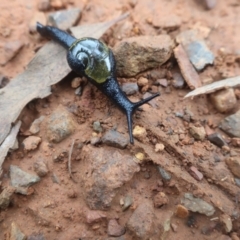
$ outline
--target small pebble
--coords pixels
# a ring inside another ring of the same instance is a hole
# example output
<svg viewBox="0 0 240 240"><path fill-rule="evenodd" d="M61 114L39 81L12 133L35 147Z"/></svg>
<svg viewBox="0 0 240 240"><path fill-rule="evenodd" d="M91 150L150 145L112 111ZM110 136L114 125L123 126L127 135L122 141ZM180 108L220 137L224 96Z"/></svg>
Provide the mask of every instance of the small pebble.
<svg viewBox="0 0 240 240"><path fill-rule="evenodd" d="M196 167L192 166L190 168L190 173L196 180L201 181L203 179L203 175Z"/></svg>
<svg viewBox="0 0 240 240"><path fill-rule="evenodd" d="M165 146L161 143L157 143L155 146L155 152L162 152L164 150Z"/></svg>
<svg viewBox="0 0 240 240"><path fill-rule="evenodd" d="M222 222L224 226L224 228L227 234L228 233L232 231L232 227L233 227L232 221L230 216L226 214L222 214L220 217L220 222Z"/></svg>
<svg viewBox="0 0 240 240"><path fill-rule="evenodd" d="M148 79L143 77L140 77L137 82L140 87L144 87L144 86L148 85Z"/></svg>
<svg viewBox="0 0 240 240"><path fill-rule="evenodd" d="M240 158L236 157L229 157L225 159L225 161L228 167L232 173L234 175L239 178L240 178Z"/></svg>
<svg viewBox="0 0 240 240"><path fill-rule="evenodd" d="M176 224L172 223L170 224L173 231L173 232L177 232L177 230L178 226Z"/></svg>
<svg viewBox="0 0 240 240"><path fill-rule="evenodd" d="M155 82L157 83L161 86L166 87L168 86L168 82L167 79L163 78L165 79L159 79Z"/></svg>
<svg viewBox="0 0 240 240"><path fill-rule="evenodd" d="M36 149L41 141L41 138L36 136L30 136L25 139L24 140L22 144L23 144L24 148L24 150L29 151Z"/></svg>
<svg viewBox="0 0 240 240"><path fill-rule="evenodd" d="M40 130L40 125L44 119L45 118L44 116L40 116L40 117L34 120L29 129L30 133L35 134L37 134Z"/></svg>
<svg viewBox="0 0 240 240"><path fill-rule="evenodd" d="M99 133L101 133L103 130L100 122L99 121L95 121L94 123L93 121L93 130Z"/></svg>
<svg viewBox="0 0 240 240"><path fill-rule="evenodd" d="M140 162L143 161L145 157L143 153L139 152L135 154L135 156Z"/></svg>
<svg viewBox="0 0 240 240"><path fill-rule="evenodd" d="M222 137L220 133L214 132L216 133L213 133L209 135L207 136L209 137L207 137L209 141L220 148L227 144L223 137Z"/></svg>
<svg viewBox="0 0 240 240"><path fill-rule="evenodd" d="M163 179L167 181L171 180L171 174L169 173L161 167L159 166L157 167L160 174Z"/></svg>
<svg viewBox="0 0 240 240"><path fill-rule="evenodd" d="M178 89L179 87L180 89L184 87L185 83L185 82L181 74L182 73L175 72L177 73L173 73L173 79L172 83L173 87Z"/></svg>
<svg viewBox="0 0 240 240"><path fill-rule="evenodd" d="M75 94L75 95L80 96L82 95L82 87L81 86L77 88L76 87Z"/></svg>
<svg viewBox="0 0 240 240"><path fill-rule="evenodd" d="M205 128L202 126L200 126L190 125L189 131L193 138L197 140L203 141L205 139L206 133Z"/></svg>
<svg viewBox="0 0 240 240"><path fill-rule="evenodd" d="M159 208L163 206L163 205L167 205L169 201L169 200L165 193L163 192L159 192L159 193L155 195L153 200L154 204L155 209L156 208Z"/></svg>
<svg viewBox="0 0 240 240"><path fill-rule="evenodd" d="M71 87L73 88L77 88L81 85L82 79L79 77L77 77L73 79L71 83Z"/></svg>
<svg viewBox="0 0 240 240"><path fill-rule="evenodd" d="M129 143L129 139L124 135L114 130L109 130L104 134L102 138L102 142L107 145L122 149L124 149L127 145Z"/></svg>
<svg viewBox="0 0 240 240"><path fill-rule="evenodd" d="M129 96L134 94L138 92L139 90L137 83L124 83L124 85L123 83L121 87L123 91L123 92L127 93L125 94Z"/></svg>
<svg viewBox="0 0 240 240"><path fill-rule="evenodd" d="M137 125L137 126L134 127L133 132L133 136L137 139L142 142L144 142L145 139L146 141L147 135L146 129L142 127Z"/></svg>
<svg viewBox="0 0 240 240"><path fill-rule="evenodd" d="M43 159L37 159L39 160L35 161L33 167L34 165L34 170L37 174L38 176L43 177L47 175L48 171L47 165L46 164Z"/></svg>
<svg viewBox="0 0 240 240"><path fill-rule="evenodd" d="M189 212L187 208L182 205L178 204L180 205L177 205L176 212L175 213L177 217L182 218L187 218L189 216Z"/></svg>
<svg viewBox="0 0 240 240"><path fill-rule="evenodd" d="M132 205L133 201L132 197L129 195L128 195L122 199L123 204L122 209L122 211L125 211L126 210Z"/></svg>
<svg viewBox="0 0 240 240"><path fill-rule="evenodd" d="M234 92L233 88L230 88L226 89L220 90L216 92L211 94L210 97L212 102L214 106L218 111L222 113L231 111L236 106L237 100L235 95Z"/></svg>
<svg viewBox="0 0 240 240"><path fill-rule="evenodd" d="M119 224L116 219L110 219L108 223L108 226L107 231L109 236L118 237L122 236L125 232L126 231L125 227L124 227L120 225Z"/></svg>

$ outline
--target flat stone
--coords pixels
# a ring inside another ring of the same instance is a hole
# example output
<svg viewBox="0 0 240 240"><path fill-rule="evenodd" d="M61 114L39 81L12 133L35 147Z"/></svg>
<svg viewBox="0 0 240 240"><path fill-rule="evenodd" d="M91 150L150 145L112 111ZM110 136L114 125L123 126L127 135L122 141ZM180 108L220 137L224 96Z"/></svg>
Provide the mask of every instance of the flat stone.
<svg viewBox="0 0 240 240"><path fill-rule="evenodd" d="M21 49L24 45L20 40L15 40L17 41L9 41L1 48L0 49L0 64L3 65L4 65L17 55Z"/></svg>
<svg viewBox="0 0 240 240"><path fill-rule="evenodd" d="M197 70L201 70L204 69L205 66L209 64L213 64L215 58L213 54L209 49L205 43L206 42L202 41L198 40L200 41L194 41L185 46L184 47L191 62Z"/></svg>
<svg viewBox="0 0 240 240"><path fill-rule="evenodd" d="M167 205L169 201L169 200L165 193L164 192L160 192L158 193L154 196L153 203L154 201L154 206L155 208L159 208L163 206L163 205Z"/></svg>
<svg viewBox="0 0 240 240"><path fill-rule="evenodd" d="M5 210L3 209L7 209L11 201L13 195L15 191L15 188L10 186L6 186L8 187L4 188L0 195L0 209Z"/></svg>
<svg viewBox="0 0 240 240"><path fill-rule="evenodd" d="M146 129L142 127L137 125L137 126L134 127L133 132L133 136L137 139L142 142L144 142L145 139L146 141L147 134Z"/></svg>
<svg viewBox="0 0 240 240"><path fill-rule="evenodd" d="M147 201L145 202L140 203L133 213L129 219L127 223L127 228L137 237L141 239L146 239L150 237L153 230L154 213L154 209L152 203Z"/></svg>
<svg viewBox="0 0 240 240"><path fill-rule="evenodd" d="M229 135L229 136L234 137L240 138L240 110L234 114L231 115L227 117L220 122L219 128L221 129Z"/></svg>
<svg viewBox="0 0 240 240"><path fill-rule="evenodd" d="M46 176L49 171L48 170L47 165L43 159L39 159L35 161L33 167L34 167L34 171L36 172L38 176L42 177Z"/></svg>
<svg viewBox="0 0 240 240"><path fill-rule="evenodd" d="M180 204L178 204L176 210L175 215L180 218L187 218L189 215L189 210L187 208Z"/></svg>
<svg viewBox="0 0 240 240"><path fill-rule="evenodd" d="M102 138L102 142L107 145L122 149L124 149L127 145L129 143L129 139L122 134L114 130L110 130L106 132Z"/></svg>
<svg viewBox="0 0 240 240"><path fill-rule="evenodd" d="M145 70L158 67L166 62L170 57L172 53L173 42L169 35L159 35L157 36L143 36L128 38L125 39L115 45L113 51L116 59L117 65L117 75L121 77L129 77L134 76L141 72L145 71Z"/></svg>
<svg viewBox="0 0 240 240"><path fill-rule="evenodd" d="M30 136L25 139L24 140L22 143L24 147L24 150L28 151L35 150L37 148L41 141L41 138L36 136Z"/></svg>
<svg viewBox="0 0 240 240"><path fill-rule="evenodd" d="M72 117L72 116L63 106L59 105L57 109L54 111L52 113L48 118L47 121L47 134L48 140L56 143L60 142L64 139L66 138L74 132L76 124L75 123Z"/></svg>
<svg viewBox="0 0 240 240"><path fill-rule="evenodd" d="M240 161L239 157L228 157L230 158L226 158L225 161L228 167L233 174L234 175L239 178L240 178Z"/></svg>
<svg viewBox="0 0 240 240"><path fill-rule="evenodd" d="M43 25L46 25L47 21L45 14L43 12L37 11L38 12L34 12L33 17L31 19L28 28L29 26L29 32L32 33L36 33L37 31L36 27L36 23L39 22Z"/></svg>
<svg viewBox="0 0 240 240"><path fill-rule="evenodd" d="M220 133L216 132L208 135L208 140L215 145L221 148L221 147L226 145L227 147L227 143L224 139Z"/></svg>
<svg viewBox="0 0 240 240"><path fill-rule="evenodd" d="M48 23L52 24L55 27L59 28L63 30L66 30L75 25L79 19L81 15L81 10L78 8L69 8L71 9L57 11L49 14L48 19Z"/></svg>
<svg viewBox="0 0 240 240"><path fill-rule="evenodd" d="M189 170L190 170L190 173L196 180L201 181L203 179L203 175L196 167L192 166L191 166Z"/></svg>
<svg viewBox="0 0 240 240"><path fill-rule="evenodd" d="M12 222L11 225L9 240L26 240L27 238L25 234L23 233L15 222Z"/></svg>
<svg viewBox="0 0 240 240"><path fill-rule="evenodd" d="M204 140L206 136L206 132L204 127L202 126L200 126L190 125L189 130L190 133L194 139L202 141Z"/></svg>
<svg viewBox="0 0 240 240"><path fill-rule="evenodd" d="M203 200L199 198L195 198L191 193L186 193L185 192L184 197L181 201L182 204L189 210L193 212L198 212L207 216L212 216L214 214L215 210L213 206Z"/></svg>
<svg viewBox="0 0 240 240"><path fill-rule="evenodd" d="M40 117L34 120L29 129L30 133L35 134L37 134L40 130L40 126L45 117L46 116L40 116Z"/></svg>
<svg viewBox="0 0 240 240"><path fill-rule="evenodd" d="M127 93L125 94L129 96L130 95L132 95L138 92L139 90L137 83L124 83L124 85L123 83L121 87L123 91L123 92Z"/></svg>
<svg viewBox="0 0 240 240"><path fill-rule="evenodd" d="M211 94L210 97L213 104L216 109L220 112L225 113L223 112L228 112L234 109L236 105L237 101L236 96L235 96L233 88L230 88L226 89L220 90L216 92Z"/></svg>
<svg viewBox="0 0 240 240"><path fill-rule="evenodd" d="M108 209L111 205L112 200L115 196L118 190L123 184L127 182L133 177L134 173L139 171L140 169L139 165L134 161L134 157L127 154L123 151L112 148L98 148L94 147L90 146L83 146L81 154L82 158L85 162L82 171L89 174L82 174L81 179L83 186L83 194L86 201L90 209L100 210L104 210Z"/></svg>
<svg viewBox="0 0 240 240"><path fill-rule="evenodd" d="M152 23L154 27L160 27L166 29L176 29L180 27L182 22L181 18L173 13L170 14L172 15L168 15L166 14L162 15L154 14L153 18Z"/></svg>
<svg viewBox="0 0 240 240"><path fill-rule="evenodd" d="M187 83L190 89L195 89L202 86L202 84L200 78L198 74L191 64L186 52L185 51L181 44L179 44L174 50L174 55L177 61L181 71L182 75Z"/></svg>
<svg viewBox="0 0 240 240"><path fill-rule="evenodd" d="M40 181L40 179L38 176L30 174L24 171L17 166L13 165L10 165L10 174L11 184L12 186L17 188L20 187L26 188Z"/></svg>
<svg viewBox="0 0 240 240"><path fill-rule="evenodd" d="M124 227L120 225L119 224L116 219L110 219L108 223L108 226L107 231L109 236L118 237L122 236L125 232L126 231L125 227Z"/></svg>
<svg viewBox="0 0 240 240"><path fill-rule="evenodd" d="M88 210L88 212L87 210L85 214L86 218L86 222L89 224L92 224L100 222L107 218L106 214L104 212L100 211L98 211Z"/></svg>

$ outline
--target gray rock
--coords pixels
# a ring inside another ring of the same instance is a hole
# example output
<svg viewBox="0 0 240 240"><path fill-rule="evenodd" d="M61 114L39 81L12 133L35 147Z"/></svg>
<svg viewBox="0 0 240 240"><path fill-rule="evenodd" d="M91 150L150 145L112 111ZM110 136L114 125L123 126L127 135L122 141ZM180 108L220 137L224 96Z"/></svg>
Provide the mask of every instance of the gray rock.
<svg viewBox="0 0 240 240"><path fill-rule="evenodd" d="M16 187L16 191L18 192L18 188L27 188L32 185L40 181L40 179L38 176L30 174L24 171L17 166L14 165L10 165L10 173L11 185L14 187Z"/></svg>
<svg viewBox="0 0 240 240"><path fill-rule="evenodd" d="M42 233L37 233L39 234L32 234L29 236L28 236L27 240L46 240L46 239Z"/></svg>
<svg viewBox="0 0 240 240"><path fill-rule="evenodd" d="M122 236L125 232L126 231L125 227L124 227L120 225L119 224L116 219L110 219L108 223L108 229L107 229L109 237L110 236L117 237Z"/></svg>
<svg viewBox="0 0 240 240"><path fill-rule="evenodd" d="M205 7L208 11L209 10L213 9L216 5L217 4L217 0L205 0L203 1L205 5Z"/></svg>
<svg viewBox="0 0 240 240"><path fill-rule="evenodd" d="M4 188L0 195L0 209L4 210L4 209L8 208L9 205L11 201L12 196L15 191L15 188L10 186L9 186L5 188Z"/></svg>
<svg viewBox="0 0 240 240"><path fill-rule="evenodd" d="M102 138L102 142L107 145L122 149L124 149L127 145L129 143L129 139L122 134L114 130L110 130L106 132Z"/></svg>
<svg viewBox="0 0 240 240"><path fill-rule="evenodd" d="M18 53L24 45L20 40L15 40L17 41L7 41L3 47L2 51L0 55L0 65L4 65L17 55Z"/></svg>
<svg viewBox="0 0 240 240"><path fill-rule="evenodd" d="M124 93L125 91L126 95L132 95L138 92L139 91L138 84L136 83L123 83L121 87Z"/></svg>
<svg viewBox="0 0 240 240"><path fill-rule="evenodd" d="M208 140L215 145L221 148L221 147L226 145L227 147L227 143L226 142L220 133L216 132L214 133L213 133L209 135L208 136Z"/></svg>
<svg viewBox="0 0 240 240"><path fill-rule="evenodd" d="M171 180L171 174L169 173L161 167L159 166L157 167L160 174L163 179L167 181Z"/></svg>
<svg viewBox="0 0 240 240"><path fill-rule="evenodd" d="M87 210L85 213L86 221L87 223L92 225L92 224L100 222L106 219L107 217L105 213L101 211L97 211Z"/></svg>
<svg viewBox="0 0 240 240"><path fill-rule="evenodd" d="M205 66L209 64L213 64L214 59L214 55L213 54L208 48L204 41L200 41L200 40L198 41L194 41L185 46L184 46L188 56L191 62L197 70L202 70Z"/></svg>
<svg viewBox="0 0 240 240"><path fill-rule="evenodd" d="M173 79L172 83L173 87L177 88L181 88L180 89L184 87L185 83L185 81L182 76L181 73L176 72L174 73L173 74Z"/></svg>
<svg viewBox="0 0 240 240"><path fill-rule="evenodd" d="M215 210L213 206L203 200L199 198L195 198L191 193L186 193L185 192L184 197L181 201L182 204L189 210L193 212L198 212L207 216L212 216L214 214Z"/></svg>
<svg viewBox="0 0 240 240"><path fill-rule="evenodd" d="M34 120L30 127L29 131L33 134L37 134L40 130L40 125L44 119L45 118L44 116L40 116L40 117Z"/></svg>
<svg viewBox="0 0 240 240"><path fill-rule="evenodd" d="M83 184L83 189L84 197L88 205L92 209L105 210L109 208L111 205L112 200L116 194L118 189L125 183L129 181L133 177L134 173L139 171L140 169L139 165L134 161L134 157L126 154L125 152L117 151L111 148L97 148L90 146L84 146L82 150L82 159L86 162L82 169L83 173L89 173L87 174L82 174L80 180Z"/></svg>
<svg viewBox="0 0 240 240"><path fill-rule="evenodd" d="M79 19L81 15L81 10L78 8L70 8L72 9L63 10L54 12L49 14L48 19L48 23L52 24L55 27L59 28L63 30L66 30L75 25L76 23Z"/></svg>
<svg viewBox="0 0 240 240"><path fill-rule="evenodd" d="M173 42L169 35L159 35L157 36L145 36L128 38L123 40L115 45L113 49L117 63L117 72L118 76L127 77L135 76L139 73L152 68L158 67L167 61L170 57L172 53Z"/></svg>
<svg viewBox="0 0 240 240"><path fill-rule="evenodd" d="M13 223L12 221L11 226L10 235L9 239L12 240L25 240L27 239L25 234L23 233L22 232L14 221Z"/></svg>
<svg viewBox="0 0 240 240"><path fill-rule="evenodd" d="M99 133L103 131L102 126L101 128L101 123L99 121L95 121L94 123L93 121L93 130Z"/></svg>
<svg viewBox="0 0 240 240"><path fill-rule="evenodd" d="M230 136L232 137L236 137L240 138L240 110L234 114L227 117L221 121L219 127Z"/></svg>
<svg viewBox="0 0 240 240"><path fill-rule="evenodd" d="M150 202L145 201L147 202L142 202L136 209L131 216L127 223L127 229L134 233L135 236L141 239L146 239L150 237L153 229L154 213L154 212L153 204Z"/></svg>
<svg viewBox="0 0 240 240"><path fill-rule="evenodd" d="M48 171L47 165L46 164L43 159L39 159L35 161L33 167L34 165L34 171L39 175L37 176L43 177L47 175Z"/></svg>
<svg viewBox="0 0 240 240"><path fill-rule="evenodd" d="M47 125L47 136L49 140L50 141L58 143L67 137L71 134L72 134L75 129L75 123L71 115L64 107L60 105L48 118Z"/></svg>

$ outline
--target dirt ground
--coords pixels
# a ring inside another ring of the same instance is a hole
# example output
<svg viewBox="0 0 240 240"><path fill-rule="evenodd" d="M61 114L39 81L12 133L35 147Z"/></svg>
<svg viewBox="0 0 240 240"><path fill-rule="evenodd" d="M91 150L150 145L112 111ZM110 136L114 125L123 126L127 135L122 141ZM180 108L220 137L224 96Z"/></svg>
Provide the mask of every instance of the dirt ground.
<svg viewBox="0 0 240 240"><path fill-rule="evenodd" d="M203 123L213 130L218 130L229 143L231 139L217 128L220 120L240 109L239 98L235 109L229 113L223 114L215 110L208 96L197 97L193 100L183 98L190 90L187 86L182 89L177 89L171 86L166 89L161 87L161 95L157 100L159 108L154 108L148 105L144 105L143 110L134 120L134 125L140 125L147 129L149 140L141 142L136 141L135 146L129 146L122 152L134 154L140 149L144 151L150 161L142 163L140 172L136 173L132 179L121 187L114 198L110 209L105 212L108 219L116 217L122 227L126 224L133 211L140 202L146 198L153 199L157 192L163 192L168 195L169 202L161 208L155 208L156 225L160 226L162 233L165 221L170 218L173 225L178 227L175 231L171 228L164 237L155 239L233 239L240 239L240 222L239 195L240 189L236 185L224 161L226 154L219 148L211 144L208 140L191 142L187 123L173 114L187 109L193 114L195 121ZM43 158L48 164L49 174L38 183L33 186L33 193L29 195L14 194L10 207L0 213L0 239L6 239L12 222L16 223L27 236L37 233L43 234L46 239L70 240L81 239L108 239L107 228L107 221L103 220L100 224L91 225L86 222L85 212L89 210L82 193L80 179L82 163L77 156L81 154L80 149L74 148L73 153L72 166L75 182L69 178L67 167L67 157L62 161L57 163L53 161L53 156L69 150L72 142L88 144L93 132L92 123L98 120L105 123L103 127L107 130L117 125L119 132L128 134L125 116L115 106L108 103L108 99L88 83L84 91L93 91L92 97L89 101L94 108L85 110L86 114L82 116L74 117L79 124L74 134L59 143L47 145L46 130L43 124L38 135L42 138L42 142L36 150L26 153L21 145L32 122L41 115L49 116L59 104L70 108L73 104L81 105L85 100L75 95L74 90L71 86L71 75L59 83L53 86L53 94L45 99L35 100L26 106L20 117L23 122L19 136L19 149L9 154L3 165L2 188L9 183L9 167L12 163L29 172L33 172L33 162L39 158ZM225 1L219 0L214 8L207 10L202 1L186 0L154 0L150 1L142 0L103 1L99 0L78 1L74 0L63 0L64 8L79 7L83 10L78 25L109 20L127 11L131 14L128 19L121 22L107 32L103 38L111 46L120 41L119 32L122 38L141 35L157 35L163 33L167 33L174 39L180 32L200 25L211 29L206 41L215 56L215 64L207 67L199 73L201 79L211 78L215 81L225 78L240 75L239 62L229 62L223 56L239 55L240 32L238 31L240 23L240 2L236 0ZM25 44L18 54L4 66L0 66L0 73L10 79L23 72L30 61L35 55L37 50L47 42L36 33L29 33L29 25L30 21L38 9L38 1L13 0L0 2L1 11L0 16L0 47L11 40L20 40ZM190 219L176 217L174 213L185 192L190 192L202 197L216 208L215 214L211 217L193 212ZM173 13L181 18L181 26L175 29L163 29L152 26L157 18L163 18L170 22ZM233 226L231 232L226 233L222 224L211 219L218 218L223 212L232 218ZM134 206L122 213L119 199L128 194L134 198ZM170 183L161 185L162 181L156 165L162 166L173 175ZM168 69L167 79L171 82L172 78L171 74L175 71L179 71L175 60L171 58L162 68ZM189 174L189 166L195 166L205 177L199 182ZM29 209L38 209L51 223L43 225L37 217L30 213ZM154 146L159 139L165 145L166 151L160 156L154 152ZM183 134L183 139L175 143L171 136L168 132ZM51 177L53 172L58 176L60 184L54 183ZM132 234L127 231L123 238L115 239L135 239ZM136 101L143 93L139 93L129 98ZM124 21L131 23L130 28L124 25ZM216 155L221 159L217 163L214 159ZM69 197L73 191L77 196L73 198ZM98 148L109 148L101 143ZM239 148L234 148L239 159ZM120 83L129 81L125 79L119 79ZM137 82L137 77L130 80ZM55 10L51 8L44 13ZM226 175L230 177L222 181ZM188 222L192 220L193 224Z"/></svg>

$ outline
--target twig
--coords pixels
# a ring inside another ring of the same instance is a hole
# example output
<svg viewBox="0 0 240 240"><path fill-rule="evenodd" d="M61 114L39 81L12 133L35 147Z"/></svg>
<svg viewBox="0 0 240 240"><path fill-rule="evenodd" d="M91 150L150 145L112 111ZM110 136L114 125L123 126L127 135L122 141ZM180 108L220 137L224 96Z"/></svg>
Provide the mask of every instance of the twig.
<svg viewBox="0 0 240 240"><path fill-rule="evenodd" d="M77 182L73 177L71 169L71 160L73 148L75 141L76 140L73 140L69 151L68 162L68 170L70 178L74 181L73 182L77 183Z"/></svg>

